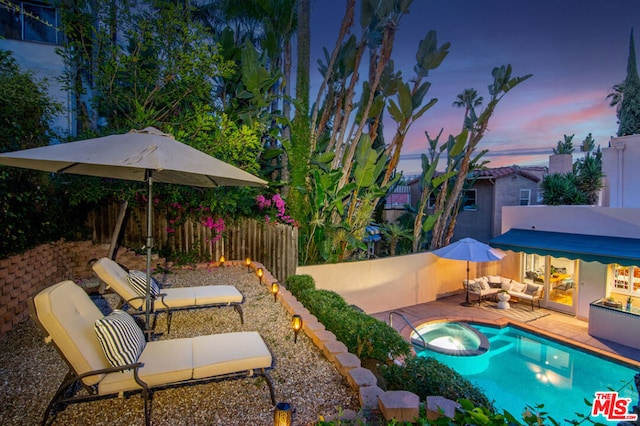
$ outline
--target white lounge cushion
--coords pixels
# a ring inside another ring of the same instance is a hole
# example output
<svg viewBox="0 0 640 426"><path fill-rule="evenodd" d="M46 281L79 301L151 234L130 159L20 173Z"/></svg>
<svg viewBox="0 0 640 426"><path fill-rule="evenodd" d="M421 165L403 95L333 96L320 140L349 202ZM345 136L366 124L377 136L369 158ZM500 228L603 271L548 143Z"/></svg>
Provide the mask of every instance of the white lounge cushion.
<svg viewBox="0 0 640 426"><path fill-rule="evenodd" d="M255 369L268 368L272 365L272 355L258 332L237 332L194 337L194 368L193 375L195 379Z"/></svg>
<svg viewBox="0 0 640 426"><path fill-rule="evenodd" d="M243 295L239 292L235 286L229 285L217 285L211 286L192 287L195 295L195 304L198 305L218 304L229 303L239 303L243 302Z"/></svg>
<svg viewBox="0 0 640 426"><path fill-rule="evenodd" d="M110 367L96 336L94 325L96 320L103 317L103 315L84 290L72 281L64 281L53 285L43 290L34 297L34 303L39 321L76 372L82 374L86 372ZM104 375L97 375L84 378L83 382L88 385L95 385Z"/></svg>
<svg viewBox="0 0 640 426"><path fill-rule="evenodd" d="M164 298L158 299L165 303L166 307L173 308L182 308L196 305L195 293L192 287L174 287L161 290L163 294L165 294ZM164 307L161 303L156 302L155 309L160 309Z"/></svg>
<svg viewBox="0 0 640 426"><path fill-rule="evenodd" d="M145 365L139 369L140 378L151 386L157 386L191 379L193 363L193 343L191 338L176 339L155 341L148 342L138 360ZM112 373L107 375L99 384L98 390L100 394L108 394L139 389L140 387L134 380L133 372L126 373Z"/></svg>
<svg viewBox="0 0 640 426"><path fill-rule="evenodd" d="M105 282L106 286L115 292L123 299L130 302L129 303L134 309L138 309L142 307L144 303L144 300L139 298L139 296L133 289L129 283L128 278L128 273L113 260L105 257L100 259L94 263L92 267L100 279Z"/></svg>
<svg viewBox="0 0 640 426"><path fill-rule="evenodd" d="M213 304L236 303L242 303L243 296L234 285L213 285L211 286L175 287L162 289L160 293L164 294L165 307L160 302L159 296L154 305L155 309L195 307ZM127 272L111 259L107 258L100 258L92 267L100 279L104 281L108 286L125 300L130 300L130 305L135 309L139 309L143 306L144 302L130 285Z"/></svg>
<svg viewBox="0 0 640 426"><path fill-rule="evenodd" d="M510 291L512 290L512 286L510 282L502 282L501 287L501 289L508 291Z"/></svg>
<svg viewBox="0 0 640 426"><path fill-rule="evenodd" d="M510 284L512 280L509 278L504 277L500 277L500 283L504 285L506 284Z"/></svg>
<svg viewBox="0 0 640 426"><path fill-rule="evenodd" d="M124 311L116 309L112 313L95 321L95 329L97 337L107 359L112 366L117 367L126 365L136 363L145 346L145 337L140 328L132 317Z"/></svg>

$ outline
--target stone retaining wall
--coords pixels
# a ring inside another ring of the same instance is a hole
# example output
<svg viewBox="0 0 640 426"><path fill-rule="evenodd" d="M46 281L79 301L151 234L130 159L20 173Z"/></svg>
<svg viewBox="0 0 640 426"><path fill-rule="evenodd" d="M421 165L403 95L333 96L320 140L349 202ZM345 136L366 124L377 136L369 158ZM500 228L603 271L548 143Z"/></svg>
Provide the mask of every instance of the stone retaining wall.
<svg viewBox="0 0 640 426"><path fill-rule="evenodd" d="M27 302L28 298L49 285L68 279L79 280L93 276L89 261L94 258L104 257L108 254L109 244L94 245L91 241L69 242L61 241L52 243L43 244L21 254L14 255L8 258L0 260L0 335L12 330L14 326L26 320L29 316ZM133 269L146 269L146 257L124 249L119 249L117 257L118 261Z"/></svg>
<svg viewBox="0 0 640 426"><path fill-rule="evenodd" d="M301 304L293 294L281 286L276 297L290 314L297 314L301 316L303 321L302 330L334 365L346 380L350 387L358 392L360 405L364 409L374 409L380 411L385 420L389 421L393 419L399 422L414 422L419 416L420 400L418 396L408 391L385 391L378 386L377 379L373 372L361 366L361 361L356 355L349 352L345 344L337 340L335 334L325 329L324 325ZM426 412L428 420L435 420L443 416L453 418L458 403L441 397L428 397L425 403ZM253 261L252 265L253 269L263 268L264 274L262 281L270 290L272 282L277 281L262 264ZM359 424L365 421L355 413L343 413L344 419Z"/></svg>

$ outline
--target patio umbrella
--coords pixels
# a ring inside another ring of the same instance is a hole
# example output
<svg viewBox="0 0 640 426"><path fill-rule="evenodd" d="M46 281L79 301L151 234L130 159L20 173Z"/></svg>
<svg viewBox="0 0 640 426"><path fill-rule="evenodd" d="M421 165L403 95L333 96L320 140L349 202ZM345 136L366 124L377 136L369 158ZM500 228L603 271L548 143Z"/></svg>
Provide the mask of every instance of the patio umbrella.
<svg viewBox="0 0 640 426"><path fill-rule="evenodd" d="M146 273L147 285L145 303L146 312L145 325L149 329L150 307L151 250L153 246L152 229L152 192L154 182L188 185L202 187L235 186L266 186L266 182L242 170L208 155L176 140L172 136L152 127L148 127L142 130L132 130L127 133L0 154L0 165L4 165L38 170L56 173L66 173L147 182L148 189L147 222L147 235L145 247L147 252Z"/></svg>
<svg viewBox="0 0 640 426"><path fill-rule="evenodd" d="M464 238L449 245L433 251L432 253L439 257L454 260L462 260L467 262L467 276L466 299L462 306L469 306L473 305L469 301L469 262L488 262L500 260L505 257L506 253L498 249L493 248L488 245L471 238Z"/></svg>

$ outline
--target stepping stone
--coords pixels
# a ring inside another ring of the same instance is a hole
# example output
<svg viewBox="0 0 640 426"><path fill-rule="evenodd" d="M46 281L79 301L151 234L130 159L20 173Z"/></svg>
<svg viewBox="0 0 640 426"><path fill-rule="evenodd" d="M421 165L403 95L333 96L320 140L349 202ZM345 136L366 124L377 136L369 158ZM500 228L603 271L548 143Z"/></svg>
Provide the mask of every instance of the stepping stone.
<svg viewBox="0 0 640 426"><path fill-rule="evenodd" d="M358 390L362 387L369 386L377 386L377 380L374 374L368 369L361 367L350 369L346 377L349 384L353 389Z"/></svg>
<svg viewBox="0 0 640 426"><path fill-rule="evenodd" d="M359 392L359 400L361 407L371 409L377 409L379 406L379 397L386 392L377 386L366 386L364 387L360 387Z"/></svg>
<svg viewBox="0 0 640 426"><path fill-rule="evenodd" d="M350 369L361 367L361 362L359 358L354 354L347 352L343 353L335 354L335 362L336 366L342 375L345 377Z"/></svg>
<svg viewBox="0 0 640 426"><path fill-rule="evenodd" d="M400 422L412 422L419 417L419 403L420 401L418 396L408 391L387 391L379 397L379 407L382 413L383 417L387 420L395 419Z"/></svg>
<svg viewBox="0 0 640 426"><path fill-rule="evenodd" d="M455 410L460 407L460 404L455 401L450 400L445 398L441 396L428 396L426 399L426 412L428 420L435 420L443 416L445 416L452 419L455 415Z"/></svg>

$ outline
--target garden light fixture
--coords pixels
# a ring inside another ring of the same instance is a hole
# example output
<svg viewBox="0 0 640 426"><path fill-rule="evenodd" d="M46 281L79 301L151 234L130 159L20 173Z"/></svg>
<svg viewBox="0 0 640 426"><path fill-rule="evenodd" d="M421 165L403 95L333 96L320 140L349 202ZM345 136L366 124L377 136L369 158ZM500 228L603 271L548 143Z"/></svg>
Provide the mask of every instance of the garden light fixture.
<svg viewBox="0 0 640 426"><path fill-rule="evenodd" d="M302 317L298 314L294 314L292 317L292 327L294 331L294 343L297 343L297 337L299 332L302 328L303 322Z"/></svg>
<svg viewBox="0 0 640 426"><path fill-rule="evenodd" d="M276 281L274 281L271 285L271 291L274 296L274 302L278 301L277 300L277 295L279 291L279 283Z"/></svg>
<svg viewBox="0 0 640 426"><path fill-rule="evenodd" d="M256 272L259 279L260 284L262 284L262 280L264 273L264 272L262 268L258 268Z"/></svg>
<svg viewBox="0 0 640 426"><path fill-rule="evenodd" d="M279 402L276 406L274 412L274 426L290 426L292 423L292 419L291 404L284 402Z"/></svg>

